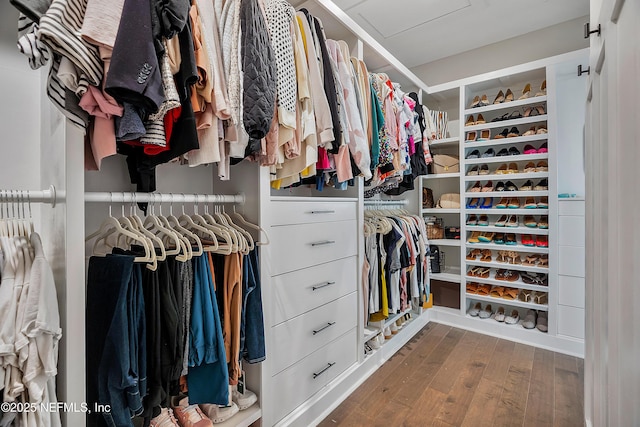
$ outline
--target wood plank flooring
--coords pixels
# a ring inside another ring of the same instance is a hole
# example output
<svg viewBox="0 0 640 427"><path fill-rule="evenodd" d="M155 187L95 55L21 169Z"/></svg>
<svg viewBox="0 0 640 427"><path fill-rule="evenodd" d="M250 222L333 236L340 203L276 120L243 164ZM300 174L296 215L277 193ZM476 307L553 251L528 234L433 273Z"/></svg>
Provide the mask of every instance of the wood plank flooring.
<svg viewBox="0 0 640 427"><path fill-rule="evenodd" d="M435 323L430 323L359 387L353 394L320 423L321 427L343 426L348 427L415 427L439 426L488 427L493 426L508 427L583 426L583 360L577 358Z"/></svg>

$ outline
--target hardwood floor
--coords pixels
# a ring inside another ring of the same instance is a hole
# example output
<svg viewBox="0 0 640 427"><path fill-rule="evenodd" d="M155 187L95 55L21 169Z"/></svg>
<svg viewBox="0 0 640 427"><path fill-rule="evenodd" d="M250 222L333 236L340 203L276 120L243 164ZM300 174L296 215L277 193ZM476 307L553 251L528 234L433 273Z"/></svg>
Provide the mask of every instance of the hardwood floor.
<svg viewBox="0 0 640 427"><path fill-rule="evenodd" d="M320 426L370 427L374 426L397 427L455 426L472 427L494 426L507 427L517 426L534 427L555 426L560 427L583 426L583 360L562 354L435 323L430 323L377 371L323 421Z"/></svg>

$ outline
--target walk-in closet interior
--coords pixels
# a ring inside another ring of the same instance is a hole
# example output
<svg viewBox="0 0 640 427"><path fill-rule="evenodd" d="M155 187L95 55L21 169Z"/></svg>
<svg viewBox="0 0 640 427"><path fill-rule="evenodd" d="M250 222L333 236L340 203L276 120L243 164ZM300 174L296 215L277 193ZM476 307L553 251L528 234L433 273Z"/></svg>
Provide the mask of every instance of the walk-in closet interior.
<svg viewBox="0 0 640 427"><path fill-rule="evenodd" d="M640 340L637 287L640 228L637 221L640 97L639 3L627 0L567 0L562 2L322 0L117 0L13 0L0 5L0 95L3 102L0 182L0 427L93 426L317 426L405 347L414 350L426 325L457 329L584 359L584 415L570 425L640 426Z"/></svg>

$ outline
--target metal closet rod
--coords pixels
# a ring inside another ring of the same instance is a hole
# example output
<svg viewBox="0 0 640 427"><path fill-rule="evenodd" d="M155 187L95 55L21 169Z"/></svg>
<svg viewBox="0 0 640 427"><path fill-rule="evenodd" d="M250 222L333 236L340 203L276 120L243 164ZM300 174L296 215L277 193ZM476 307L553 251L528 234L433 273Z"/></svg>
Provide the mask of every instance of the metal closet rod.
<svg viewBox="0 0 640 427"><path fill-rule="evenodd" d="M64 198L64 191L62 195L57 191L52 184L49 189L41 190L34 190L0 189L0 203L8 202L29 203L49 203L55 207L57 200L61 195Z"/></svg>
<svg viewBox="0 0 640 427"><path fill-rule="evenodd" d="M405 199L406 200L365 200L364 202L365 206L374 206L395 205L399 206L403 205L408 205L409 201Z"/></svg>
<svg viewBox="0 0 640 427"><path fill-rule="evenodd" d="M244 194L231 195L213 194L195 194L173 193L152 193L130 192L86 192L84 198L85 202L100 203L196 203L220 203L243 204L246 199Z"/></svg>

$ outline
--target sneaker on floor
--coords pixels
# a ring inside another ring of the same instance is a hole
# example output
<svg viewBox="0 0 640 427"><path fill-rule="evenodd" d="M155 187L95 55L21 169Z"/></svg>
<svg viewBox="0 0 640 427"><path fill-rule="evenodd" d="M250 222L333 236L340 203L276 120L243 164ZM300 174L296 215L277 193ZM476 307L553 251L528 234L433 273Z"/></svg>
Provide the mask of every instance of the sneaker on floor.
<svg viewBox="0 0 640 427"><path fill-rule="evenodd" d="M240 393L235 387L232 391L232 398L233 402L237 405L240 411L244 410L250 407L257 401L257 397L255 393L245 388L244 393Z"/></svg>
<svg viewBox="0 0 640 427"><path fill-rule="evenodd" d="M181 427L176 419L172 410L168 408L162 408L161 413L150 421L150 427Z"/></svg>
<svg viewBox="0 0 640 427"><path fill-rule="evenodd" d="M190 405L188 403L188 398L185 398L179 402L181 404L173 408L174 413L181 427L212 427L212 422L201 410L196 404Z"/></svg>
<svg viewBox="0 0 640 427"><path fill-rule="evenodd" d="M213 404L203 404L199 405L201 410L205 413L214 424L221 423L229 419L238 413L239 409L236 403L232 402L230 406L223 407Z"/></svg>

